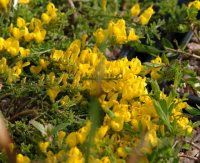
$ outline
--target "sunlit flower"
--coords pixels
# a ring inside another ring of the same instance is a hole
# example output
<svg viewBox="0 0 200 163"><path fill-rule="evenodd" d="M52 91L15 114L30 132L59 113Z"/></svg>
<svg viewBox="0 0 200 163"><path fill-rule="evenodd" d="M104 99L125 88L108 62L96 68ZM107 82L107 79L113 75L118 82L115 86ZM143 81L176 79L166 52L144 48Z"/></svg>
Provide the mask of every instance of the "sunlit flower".
<svg viewBox="0 0 200 163"><path fill-rule="evenodd" d="M49 147L50 143L48 142L40 142L39 145L40 150L44 153L47 153L47 148Z"/></svg>
<svg viewBox="0 0 200 163"><path fill-rule="evenodd" d="M16 163L29 163L32 161L26 156L21 155L23 154L17 154L16 159Z"/></svg>
<svg viewBox="0 0 200 163"><path fill-rule="evenodd" d="M26 23L24 19L20 17L18 17L17 20L17 24L18 28L22 28L26 27Z"/></svg>
<svg viewBox="0 0 200 163"><path fill-rule="evenodd" d="M0 51L4 49L4 42L5 42L4 38L0 37Z"/></svg>
<svg viewBox="0 0 200 163"><path fill-rule="evenodd" d="M49 99L53 102L55 102L55 99L60 91L61 91L59 87L60 86L56 86L54 87L53 87L47 90L47 95L51 98Z"/></svg>
<svg viewBox="0 0 200 163"><path fill-rule="evenodd" d="M7 39L6 39L4 43L4 46L8 53L10 53L13 57L18 55L19 51L19 41L12 37L11 37Z"/></svg>
<svg viewBox="0 0 200 163"><path fill-rule="evenodd" d="M140 5L141 4L137 3L133 5L131 9L131 15L134 16L138 16L140 13Z"/></svg>
<svg viewBox="0 0 200 163"><path fill-rule="evenodd" d="M128 41L138 41L139 40L139 36L135 34L135 32L134 28L130 28L128 37Z"/></svg>
<svg viewBox="0 0 200 163"><path fill-rule="evenodd" d="M6 10L7 12L8 3L9 5L9 0L0 0L0 8L2 8Z"/></svg>
<svg viewBox="0 0 200 163"><path fill-rule="evenodd" d="M93 36L94 34L95 38L97 44L101 44L106 40L107 36L106 35L106 31L101 28L99 28L94 32Z"/></svg>
<svg viewBox="0 0 200 163"><path fill-rule="evenodd" d="M144 13L142 13L139 17L140 23L141 25L145 25L148 24L149 21L153 14L155 13L152 7L154 6L151 6L145 10Z"/></svg>
<svg viewBox="0 0 200 163"><path fill-rule="evenodd" d="M33 64L30 68L31 73L35 74L36 75L40 73L42 69L43 68L39 65L40 66L33 66Z"/></svg>
<svg viewBox="0 0 200 163"><path fill-rule="evenodd" d="M198 0L196 0L192 2L189 2L188 6L189 8L193 6L199 10L200 10L200 1Z"/></svg>
<svg viewBox="0 0 200 163"><path fill-rule="evenodd" d="M66 140L66 144L70 147L74 147L78 144L78 140L77 133L76 132L72 132L67 136Z"/></svg>

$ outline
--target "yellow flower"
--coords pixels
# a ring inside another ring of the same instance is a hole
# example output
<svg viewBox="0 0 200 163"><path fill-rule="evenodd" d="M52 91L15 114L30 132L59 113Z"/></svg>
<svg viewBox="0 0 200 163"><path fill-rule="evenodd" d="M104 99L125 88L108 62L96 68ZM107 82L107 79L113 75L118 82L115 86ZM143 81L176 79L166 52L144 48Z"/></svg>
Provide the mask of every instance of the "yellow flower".
<svg viewBox="0 0 200 163"><path fill-rule="evenodd" d="M4 38L0 37L0 51L4 49L4 42L5 42Z"/></svg>
<svg viewBox="0 0 200 163"><path fill-rule="evenodd" d="M119 114L120 113L115 113L115 117L112 119L110 124L112 129L117 132L121 131L123 129L124 123L124 117Z"/></svg>
<svg viewBox="0 0 200 163"><path fill-rule="evenodd" d="M189 8L193 6L199 10L200 10L200 1L199 0L195 0L195 1L189 3L188 6Z"/></svg>
<svg viewBox="0 0 200 163"><path fill-rule="evenodd" d="M140 5L141 4L137 3L136 4L132 6L131 11L131 15L134 16L138 16L140 13Z"/></svg>
<svg viewBox="0 0 200 163"><path fill-rule="evenodd" d="M159 73L159 72L161 68L159 67L157 68L153 68L151 71L151 77L155 80L159 79L161 76ZM151 62L157 64L161 64L162 62L161 58L159 56L157 57L153 60L151 60Z"/></svg>
<svg viewBox="0 0 200 163"><path fill-rule="evenodd" d="M126 158L128 154L127 153L123 147L118 147L117 150L117 156L119 157Z"/></svg>
<svg viewBox="0 0 200 163"><path fill-rule="evenodd" d="M30 55L30 49L25 49L22 47L20 47L19 50L22 57L26 57L29 53Z"/></svg>
<svg viewBox="0 0 200 163"><path fill-rule="evenodd" d="M128 37L128 41L138 41L139 40L139 36L135 34L135 32L134 28L130 28Z"/></svg>
<svg viewBox="0 0 200 163"><path fill-rule="evenodd" d="M50 98L51 102L55 102L55 99L60 91L61 91L59 87L60 86L57 86L53 87L47 90L47 94Z"/></svg>
<svg viewBox="0 0 200 163"><path fill-rule="evenodd" d="M18 28L22 28L26 27L26 23L24 19L20 17L18 17L17 20L17 24Z"/></svg>
<svg viewBox="0 0 200 163"><path fill-rule="evenodd" d="M30 163L31 162L29 158L26 156L21 155L23 154L17 154L16 159L16 163Z"/></svg>
<svg viewBox="0 0 200 163"><path fill-rule="evenodd" d="M42 67L40 66L31 66L30 69L31 73L36 75L40 73L42 69Z"/></svg>
<svg viewBox="0 0 200 163"><path fill-rule="evenodd" d="M127 39L126 32L125 20L124 19L120 19L114 24L113 28L113 32L117 43L121 44L125 43Z"/></svg>
<svg viewBox="0 0 200 163"><path fill-rule="evenodd" d="M152 15L155 13L152 7L154 6L151 6L145 10L144 13L141 14L139 18L140 22L141 25L145 25L148 24L149 21Z"/></svg>
<svg viewBox="0 0 200 163"><path fill-rule="evenodd" d="M6 10L7 12L7 7L9 3L9 0L0 0L0 8L2 8Z"/></svg>
<svg viewBox="0 0 200 163"><path fill-rule="evenodd" d="M4 43L4 46L8 53L10 53L13 57L18 55L19 51L19 41L12 37L8 38Z"/></svg>
<svg viewBox="0 0 200 163"><path fill-rule="evenodd" d="M21 61L20 61L15 64L17 65L12 68L13 72L14 70L13 75L14 75L19 78L20 73L21 75L22 69L22 68L27 66L30 65L30 62L26 62L24 63Z"/></svg>
<svg viewBox="0 0 200 163"><path fill-rule="evenodd" d="M69 95L68 97L67 95L63 97L60 101L61 105L63 106L67 104L68 104L69 100L70 102Z"/></svg>
<svg viewBox="0 0 200 163"><path fill-rule="evenodd" d="M63 141L63 139L66 135L67 134L63 131L59 131L58 136L58 141L61 142Z"/></svg>
<svg viewBox="0 0 200 163"><path fill-rule="evenodd" d="M93 34L95 37L96 42L98 45L103 43L106 39L106 31L101 28L98 28Z"/></svg>
<svg viewBox="0 0 200 163"><path fill-rule="evenodd" d="M42 24L41 20L36 18L32 18L30 23L29 28L31 30L35 30L33 29L37 28L41 29L42 28Z"/></svg>
<svg viewBox="0 0 200 163"><path fill-rule="evenodd" d="M43 70L44 69L45 70L49 64L49 61L43 59L39 59L39 63Z"/></svg>
<svg viewBox="0 0 200 163"><path fill-rule="evenodd" d="M57 15L56 10L57 12L57 9L53 3L49 3L47 6L47 12L46 12L50 17L52 19L56 19Z"/></svg>
<svg viewBox="0 0 200 163"><path fill-rule="evenodd" d="M83 34L81 40L82 47L85 47L87 38L89 36L87 34Z"/></svg>
<svg viewBox="0 0 200 163"><path fill-rule="evenodd" d="M109 126L107 125L103 125L105 126L101 126L97 131L95 137L95 142L98 143L98 141L103 139L109 129Z"/></svg>
<svg viewBox="0 0 200 163"><path fill-rule="evenodd" d="M104 11L106 10L107 0L101 0L101 4Z"/></svg>
<svg viewBox="0 0 200 163"><path fill-rule="evenodd" d="M111 162L108 156L105 156L101 158L101 163L110 163Z"/></svg>
<svg viewBox="0 0 200 163"><path fill-rule="evenodd" d="M71 148L68 154L69 157L68 158L67 163L84 163L84 158L81 152L77 147L72 147L74 148Z"/></svg>
<svg viewBox="0 0 200 163"><path fill-rule="evenodd" d="M23 37L23 33L24 34L19 28L14 27L12 31L12 35L18 40L22 37Z"/></svg>
<svg viewBox="0 0 200 163"><path fill-rule="evenodd" d="M53 51L53 52L50 56L51 59L55 61L59 61L61 58L62 60L62 58L64 54L65 53L61 50L57 50Z"/></svg>
<svg viewBox="0 0 200 163"><path fill-rule="evenodd" d="M25 27L24 30L24 37L25 41L29 42L29 41L33 40L35 35L33 34L35 33L29 33L29 31L27 27Z"/></svg>
<svg viewBox="0 0 200 163"><path fill-rule="evenodd" d="M46 34L46 30L38 27L35 27L35 29L33 33L34 33L34 37L35 41L39 43L43 41L45 38Z"/></svg>
<svg viewBox="0 0 200 163"><path fill-rule="evenodd" d="M67 136L66 140L66 144L71 148L71 147L75 147L78 143L78 139L77 134L76 132L72 132Z"/></svg>
<svg viewBox="0 0 200 163"><path fill-rule="evenodd" d="M144 142L150 143L152 146L153 147L157 146L158 142L157 135L156 136L156 131L154 130L150 130L150 132L149 130L145 136L144 140L146 141Z"/></svg>
<svg viewBox="0 0 200 163"><path fill-rule="evenodd" d="M42 13L41 18L44 24L50 24L48 23L52 20L51 19L47 13Z"/></svg>
<svg viewBox="0 0 200 163"><path fill-rule="evenodd" d="M29 0L19 0L18 2L21 4L28 4L29 2Z"/></svg>
<svg viewBox="0 0 200 163"><path fill-rule="evenodd" d="M39 145L40 150L44 153L47 153L47 149L50 144L49 142L40 142Z"/></svg>

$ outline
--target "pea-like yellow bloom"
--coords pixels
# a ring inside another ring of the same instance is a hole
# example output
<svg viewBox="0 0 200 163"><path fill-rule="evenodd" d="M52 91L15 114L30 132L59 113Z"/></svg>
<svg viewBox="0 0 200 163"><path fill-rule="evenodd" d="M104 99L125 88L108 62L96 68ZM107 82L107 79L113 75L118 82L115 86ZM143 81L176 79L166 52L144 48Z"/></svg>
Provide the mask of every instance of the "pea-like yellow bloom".
<svg viewBox="0 0 200 163"><path fill-rule="evenodd" d="M18 28L22 28L26 27L26 23L24 19L20 17L18 17L17 20L17 24Z"/></svg>
<svg viewBox="0 0 200 163"><path fill-rule="evenodd" d="M84 163L84 159L83 155L80 150L76 147L73 147L73 149L72 147L68 153L68 158L67 163Z"/></svg>
<svg viewBox="0 0 200 163"><path fill-rule="evenodd" d="M29 30L30 30L34 31L35 29L36 28L41 29L42 28L42 24L41 20L36 18L32 18L29 26Z"/></svg>
<svg viewBox="0 0 200 163"><path fill-rule="evenodd" d="M60 142L64 141L63 140L66 135L67 134L63 131L59 131L58 136L58 141Z"/></svg>
<svg viewBox="0 0 200 163"><path fill-rule="evenodd" d="M151 77L155 80L159 79L161 76L159 73L159 71L162 69L159 67L157 68L153 68L151 71ZM162 64L162 61L160 57L159 56L157 57L153 60L150 62L158 64Z"/></svg>
<svg viewBox="0 0 200 163"><path fill-rule="evenodd" d="M200 10L200 1L198 0L196 0L192 2L189 2L188 6L189 8L193 6L199 10Z"/></svg>
<svg viewBox="0 0 200 163"><path fill-rule="evenodd" d="M66 140L66 144L70 147L75 147L78 143L79 141L78 140L77 133L76 132L72 132L67 136Z"/></svg>
<svg viewBox="0 0 200 163"><path fill-rule="evenodd" d="M19 51L19 41L16 39L12 37L11 37L7 39L6 39L4 43L4 46L8 53L12 54L10 55L14 57L18 55Z"/></svg>
<svg viewBox="0 0 200 163"><path fill-rule="evenodd" d="M4 38L0 37L0 51L4 49L4 42L5 42Z"/></svg>
<svg viewBox="0 0 200 163"><path fill-rule="evenodd" d="M118 147L117 149L117 153L118 157L122 158L126 158L128 154L127 153L123 147Z"/></svg>
<svg viewBox="0 0 200 163"><path fill-rule="evenodd" d="M40 60L39 58L39 63L43 70L44 68L44 70L48 68L46 67L50 64L49 61L46 60L41 58Z"/></svg>
<svg viewBox="0 0 200 163"><path fill-rule="evenodd" d="M50 17L52 19L56 19L57 15L56 11L58 10L53 3L49 3L47 6L47 12L46 12Z"/></svg>
<svg viewBox="0 0 200 163"><path fill-rule="evenodd" d="M113 32L115 36L116 42L120 44L122 44L126 42L127 40L126 31L125 20L121 19L117 21L118 22L114 24L113 28Z"/></svg>
<svg viewBox="0 0 200 163"><path fill-rule="evenodd" d="M42 71L42 67L40 65L38 66L33 66L33 64L30 68L30 72L33 74L37 75L38 74Z"/></svg>
<svg viewBox="0 0 200 163"><path fill-rule="evenodd" d="M101 163L111 163L111 162L108 156L105 156L101 158Z"/></svg>
<svg viewBox="0 0 200 163"><path fill-rule="evenodd" d="M30 55L30 49L26 49L22 47L20 47L19 50L22 57L26 57L29 53Z"/></svg>
<svg viewBox="0 0 200 163"><path fill-rule="evenodd" d="M33 40L34 38L35 34L31 32L31 34L29 31L27 27L25 27L24 30L24 38L26 42L29 42Z"/></svg>
<svg viewBox="0 0 200 163"><path fill-rule="evenodd" d="M23 33L24 35L23 31L22 31L18 28L14 27L12 31L12 34L14 37L15 38L18 40L23 37Z"/></svg>
<svg viewBox="0 0 200 163"><path fill-rule="evenodd" d="M40 149L43 153L47 153L47 148L49 147L50 143L48 142L41 142L38 144Z"/></svg>
<svg viewBox="0 0 200 163"><path fill-rule="evenodd" d="M41 18L44 24L49 24L49 23L51 20L50 16L46 13L42 13Z"/></svg>
<svg viewBox="0 0 200 163"><path fill-rule="evenodd" d="M17 154L16 159L16 163L29 163L32 161L26 156L21 155L23 154Z"/></svg>
<svg viewBox="0 0 200 163"><path fill-rule="evenodd" d="M7 11L8 3L9 5L9 0L0 0L0 8L2 8Z"/></svg>
<svg viewBox="0 0 200 163"><path fill-rule="evenodd" d="M55 99L60 91L61 91L59 86L54 86L56 87L53 87L47 90L47 94L50 98L51 102L55 102Z"/></svg>
<svg viewBox="0 0 200 163"><path fill-rule="evenodd" d="M141 25L145 25L148 24L149 21L153 14L155 13L152 7L154 6L151 6L145 10L144 13L142 13L139 17L140 23Z"/></svg>
<svg viewBox="0 0 200 163"><path fill-rule="evenodd" d="M46 30L38 27L35 27L34 33L34 37L35 41L39 43L43 41L45 38L46 34Z"/></svg>
<svg viewBox="0 0 200 163"><path fill-rule="evenodd" d="M139 40L139 36L137 34L136 36L135 29L134 28L130 28L128 37L128 41L138 41Z"/></svg>
<svg viewBox="0 0 200 163"><path fill-rule="evenodd" d="M54 50L50 56L51 59L55 61L58 61L63 58L64 54L65 53L61 50Z"/></svg>
<svg viewBox="0 0 200 163"><path fill-rule="evenodd" d="M140 13L140 5L141 4L137 3L133 5L131 9L131 15L134 16L138 16Z"/></svg>
<svg viewBox="0 0 200 163"><path fill-rule="evenodd" d="M106 40L107 36L106 35L106 31L101 28L99 28L94 32L93 36L94 34L96 42L98 45L101 44Z"/></svg>

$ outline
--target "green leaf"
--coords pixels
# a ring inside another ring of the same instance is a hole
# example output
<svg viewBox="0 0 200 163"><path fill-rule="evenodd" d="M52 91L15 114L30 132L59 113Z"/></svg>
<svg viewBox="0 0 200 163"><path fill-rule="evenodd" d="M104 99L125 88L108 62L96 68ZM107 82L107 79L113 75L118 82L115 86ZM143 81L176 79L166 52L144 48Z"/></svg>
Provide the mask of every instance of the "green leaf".
<svg viewBox="0 0 200 163"><path fill-rule="evenodd" d="M173 49L174 48L172 43L167 39L166 38L162 38L161 42L163 47L165 48L169 48Z"/></svg>
<svg viewBox="0 0 200 163"><path fill-rule="evenodd" d="M151 86L154 93L155 94L153 94L155 99L158 100L160 99L160 88L157 82L158 81L152 80L151 81Z"/></svg>
<svg viewBox="0 0 200 163"><path fill-rule="evenodd" d="M168 117L168 114L167 103L165 99L160 99L159 102L161 106L161 107L163 110L166 116Z"/></svg>
<svg viewBox="0 0 200 163"><path fill-rule="evenodd" d="M178 67L177 66L176 70L174 82L174 87L173 87L175 91L177 89L180 83L182 76L182 72L180 68Z"/></svg>
<svg viewBox="0 0 200 163"><path fill-rule="evenodd" d="M162 52L162 51L152 46L144 45L140 43L134 43L133 47L137 50L135 51L142 52L149 54L153 56L156 56Z"/></svg>
<svg viewBox="0 0 200 163"><path fill-rule="evenodd" d="M47 135L44 125L34 120L29 121L30 125L31 124L42 133L43 136Z"/></svg>
<svg viewBox="0 0 200 163"><path fill-rule="evenodd" d="M157 113L158 114L160 118L163 122L168 128L171 132L172 131L171 124L170 126L170 121L168 117L163 110L163 109L158 101L157 101L153 99L153 103Z"/></svg>
<svg viewBox="0 0 200 163"><path fill-rule="evenodd" d="M200 115L200 107L198 106L197 105L198 108L193 107L188 105L186 109L187 112L193 115Z"/></svg>

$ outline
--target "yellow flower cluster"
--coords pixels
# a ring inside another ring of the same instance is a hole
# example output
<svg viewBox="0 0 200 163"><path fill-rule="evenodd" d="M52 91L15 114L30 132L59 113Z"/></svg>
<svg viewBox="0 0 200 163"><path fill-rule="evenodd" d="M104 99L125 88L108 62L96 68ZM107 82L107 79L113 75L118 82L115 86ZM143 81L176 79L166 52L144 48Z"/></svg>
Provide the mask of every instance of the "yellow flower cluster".
<svg viewBox="0 0 200 163"><path fill-rule="evenodd" d="M11 68L7 65L7 59L3 57L0 61L0 65L1 71L0 69L0 74L4 75L7 80L8 83L12 83L18 80L19 79L22 72L23 68L31 64L29 63L31 62L27 62L23 63L22 61L17 62L15 66Z"/></svg>
<svg viewBox="0 0 200 163"><path fill-rule="evenodd" d="M15 28L13 24L10 25L10 29L9 30L12 36L6 39L2 38L0 38L0 50L6 50L10 55L14 57L18 55L19 53L22 57L26 57L30 52L30 49L25 49L24 47L20 47L20 42L26 41L27 42L34 40L39 43L43 41L45 39L46 31L43 27L43 24L47 24L47 20L45 19L41 19L44 21L40 21L42 20L36 18L32 18L31 22L29 23L26 22L22 17L18 17L17 20L16 26ZM55 4L49 3L47 6L47 13L49 17L48 23L56 18L56 10L57 10L54 5ZM42 16L44 14L43 12Z"/></svg>
<svg viewBox="0 0 200 163"><path fill-rule="evenodd" d="M188 6L189 8L193 6L199 10L200 10L200 1L198 0L196 0L192 2L189 2Z"/></svg>
<svg viewBox="0 0 200 163"><path fill-rule="evenodd" d="M50 55L43 58L39 58L37 65L32 65L28 62L17 61L12 67L8 66L6 57L0 58L0 74L5 75L9 84L18 80L23 72L23 68L30 65L30 73L36 75L40 78L38 82L39 84L45 83L46 92L52 103L58 102L62 106L66 105L70 99L64 92L71 87L78 88L80 92L73 98L80 102L82 99L81 91L87 91L92 95L98 95L98 101L105 114L103 118L103 123L96 131L90 150L91 154L89 158L90 162L100 162L98 163L112 162L108 151L112 149L114 159L118 162L124 162L130 153L130 149L139 147L138 152L142 155L151 153L154 148L159 144L159 133L165 134L167 128L164 124L160 125L159 117L146 87L147 85L145 77L140 76L143 67L139 59L134 58L130 61L126 58L109 62L97 46L106 42L114 40L118 44L123 44L129 41L138 41L139 37L135 32L135 28L129 28L128 35L125 19L120 19L115 22L111 20L107 29L98 28L94 34L97 44L93 47L86 47L86 41L87 35L83 36L82 41L77 39L72 42L66 50L53 49ZM20 46L23 41L27 42L34 41L39 43L44 41L46 34L45 26L57 18L57 8L50 2L47 6L47 11L41 15L41 19L34 18L28 23L21 17L17 18L16 28L12 23L10 26L11 37L5 39L0 37L0 50L18 59L17 56L25 58L31 53L30 49ZM68 163L80 163L85 161L84 154L84 146L87 142L88 137L93 123L88 120L85 125L76 131L69 133L62 131L58 133L57 139L59 147L63 146L60 151L54 153L50 150L51 142L40 142L39 147L41 151L46 157L46 162L62 162L67 160ZM175 122L177 126L179 134L191 133L192 129L187 118L183 116L181 110L187 105L180 101L176 101L176 105L170 118L171 122ZM139 16L140 23L143 25L147 24L154 12L151 6ZM131 10L132 16L138 16L140 13L140 7L137 3ZM18 154L17 157L17 163L30 162L28 157ZM159 78L158 72L161 68L156 68L151 71L151 75L153 79ZM161 58L159 56L151 62L157 64L162 64ZM51 73L41 74L47 70L51 70ZM106 1L102 1L104 9L106 5ZM129 135L131 131L135 134ZM58 95L62 92L64 95ZM51 69L48 67L55 66Z"/></svg>
<svg viewBox="0 0 200 163"><path fill-rule="evenodd" d="M130 28L128 36L127 37L126 27L126 23L124 19L119 19L116 23L112 21L110 21L110 22L107 29L104 29L100 28L95 31L94 34L96 40L96 44L98 45L110 40L114 37L117 44L123 44L127 42L128 41L138 41L140 36L136 35L134 28Z"/></svg>
<svg viewBox="0 0 200 163"><path fill-rule="evenodd" d="M149 21L153 14L155 13L152 7L154 6L151 6L147 8L139 17L139 21L141 25L145 25L148 24ZM133 5L131 9L131 15L134 17L138 16L140 13L140 5L141 4L137 3Z"/></svg>

